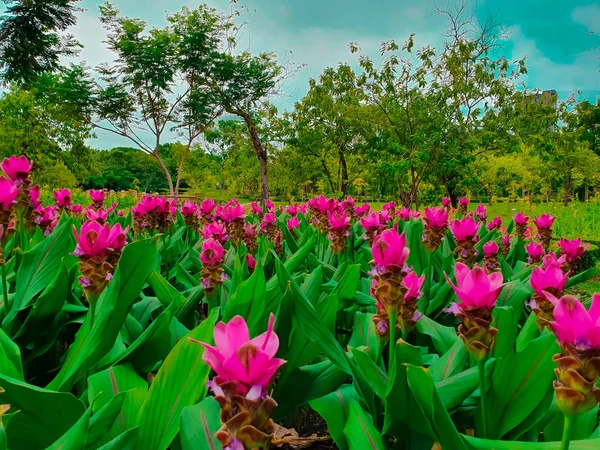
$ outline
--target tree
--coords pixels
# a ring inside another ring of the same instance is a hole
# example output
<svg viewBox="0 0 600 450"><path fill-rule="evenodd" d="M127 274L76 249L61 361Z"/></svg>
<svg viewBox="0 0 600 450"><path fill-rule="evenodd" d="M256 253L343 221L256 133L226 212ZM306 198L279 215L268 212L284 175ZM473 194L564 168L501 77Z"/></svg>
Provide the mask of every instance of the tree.
<svg viewBox="0 0 600 450"><path fill-rule="evenodd" d="M64 33L68 28L76 23L75 13L80 10L74 5L80 0L2 0L8 6L4 14L0 18L0 78L6 83L13 82L27 84L33 81L42 74L56 71L60 66L60 56L75 56L80 45L72 36Z"/></svg>

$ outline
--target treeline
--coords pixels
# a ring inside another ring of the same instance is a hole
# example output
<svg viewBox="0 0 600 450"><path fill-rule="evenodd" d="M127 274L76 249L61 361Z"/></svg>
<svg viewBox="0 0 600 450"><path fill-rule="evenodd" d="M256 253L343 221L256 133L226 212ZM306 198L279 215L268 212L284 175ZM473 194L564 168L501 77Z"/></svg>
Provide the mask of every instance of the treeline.
<svg viewBox="0 0 600 450"><path fill-rule="evenodd" d="M480 198L527 196L534 200L588 198L600 185L600 102L576 101L576 96L560 100L554 91L540 91L523 85L522 78L527 72L524 59L506 59L499 44L499 26L491 20L476 23L465 9L439 12L449 18L441 45L416 49L412 35L402 44L390 41L381 44L379 59L362 53L358 44L349 44L349 59L359 66L338 62L310 82L307 94L288 111L278 111L272 103L295 68L278 63L275 53L254 54L238 49L239 13L225 14L204 5L167 16L167 26L149 29L140 19L124 17L108 2L99 11L108 36L107 46L115 55L114 62L90 69L82 63L63 68L50 56L72 52L73 42L60 46L52 39L28 48L31 58L15 58L10 39L20 17L39 13L35 10L9 8L0 25L0 34L8 37L0 47L1 73L7 89L0 99L0 156L21 152L36 161L36 181L49 185L175 193L189 192L203 196L298 199L319 193L401 201L404 205L426 203L448 195L454 200L467 193ZM90 137L101 132L118 136L129 146L100 152L87 147ZM49 60L45 66L32 66L29 62ZM72 13L63 9L47 12L56 15ZM23 29L18 39L35 32ZM47 28L39 31L47 35L55 32Z"/></svg>

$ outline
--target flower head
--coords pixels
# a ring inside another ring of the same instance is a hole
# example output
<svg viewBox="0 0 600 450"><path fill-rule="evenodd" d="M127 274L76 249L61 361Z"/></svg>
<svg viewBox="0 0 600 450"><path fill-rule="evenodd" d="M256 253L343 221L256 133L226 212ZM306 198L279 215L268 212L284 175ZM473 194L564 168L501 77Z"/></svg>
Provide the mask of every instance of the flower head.
<svg viewBox="0 0 600 450"><path fill-rule="evenodd" d="M79 234L74 226L74 234L77 242L75 251L72 253L82 259L99 257L103 258L116 251L120 252L127 242L127 233L129 226L124 229L118 223L114 225L106 224L102 225L93 219L82 225Z"/></svg>
<svg viewBox="0 0 600 450"><path fill-rule="evenodd" d="M257 263L258 262L256 260L252 254L248 253L246 256L246 260L248 268L250 273L253 273L256 267Z"/></svg>
<svg viewBox="0 0 600 450"><path fill-rule="evenodd" d="M401 210L397 211L397 215L401 220L408 221L412 218L416 219L420 217L420 215L418 211L414 211L408 208L402 206Z"/></svg>
<svg viewBox="0 0 600 450"><path fill-rule="evenodd" d="M8 158L5 158L0 165L0 166L7 176L13 181L17 182L18 185L21 185L24 181L28 179L31 170L33 166L29 161L24 155L17 157L13 155Z"/></svg>
<svg viewBox="0 0 600 450"><path fill-rule="evenodd" d="M413 302L417 300L422 297L421 287L423 286L425 279L425 273L420 278L414 271L410 271L403 279L402 283L407 290L405 297L405 302Z"/></svg>
<svg viewBox="0 0 600 450"><path fill-rule="evenodd" d="M69 189L61 189L54 192L53 195L57 206L63 208L68 207L70 206L72 202L71 193Z"/></svg>
<svg viewBox="0 0 600 450"><path fill-rule="evenodd" d="M487 258L494 257L498 255L499 249L498 243L495 241L489 241L483 245L483 249L484 257Z"/></svg>
<svg viewBox="0 0 600 450"><path fill-rule="evenodd" d="M4 177L0 177L0 203L1 207L5 209L9 209L15 202L18 195L18 188L16 183L12 180Z"/></svg>
<svg viewBox="0 0 600 450"><path fill-rule="evenodd" d="M74 204L73 206L72 204L71 211L72 213L77 215L81 213L83 210L83 206L79 204Z"/></svg>
<svg viewBox="0 0 600 450"><path fill-rule="evenodd" d="M487 226L489 231L491 231L494 229L500 229L502 226L502 220L501 218L497 216L490 222L489 222Z"/></svg>
<svg viewBox="0 0 600 450"><path fill-rule="evenodd" d="M244 208L241 204L237 203L236 204L232 204L225 206L222 216L224 221L229 223L237 220L241 220L245 218L245 212Z"/></svg>
<svg viewBox="0 0 600 450"><path fill-rule="evenodd" d="M443 208L432 207L434 208L425 208L424 213L423 221L427 227L437 230L444 230L448 225L448 212Z"/></svg>
<svg viewBox="0 0 600 450"><path fill-rule="evenodd" d="M354 214L358 217L361 217L369 213L370 209L370 204L368 203L364 203L361 207L355 206L354 210Z"/></svg>
<svg viewBox="0 0 600 450"><path fill-rule="evenodd" d="M254 201L252 202L251 203L251 210L252 214L261 215L263 214L263 209L261 205L258 202Z"/></svg>
<svg viewBox="0 0 600 450"><path fill-rule="evenodd" d="M297 203L296 203L292 205L288 205L285 209L286 212L292 216L296 216L300 211L299 207Z"/></svg>
<svg viewBox="0 0 600 450"><path fill-rule="evenodd" d="M477 234L479 226L471 216L468 216L462 219L457 219L450 222L449 226L457 242L468 241L472 240Z"/></svg>
<svg viewBox="0 0 600 450"><path fill-rule="evenodd" d="M200 206L200 210L202 214L207 215L211 214L213 211L215 207L215 201L211 199L205 199L201 202Z"/></svg>
<svg viewBox="0 0 600 450"><path fill-rule="evenodd" d="M294 230L299 228L300 224L299 220L297 216L293 216L293 217L287 220L287 229L290 231Z"/></svg>
<svg viewBox="0 0 600 450"><path fill-rule="evenodd" d="M445 208L447 208L451 206L451 199L448 197L446 197L442 199L442 206Z"/></svg>
<svg viewBox="0 0 600 450"><path fill-rule="evenodd" d="M555 219L553 216L547 213L543 213L539 217L535 217L533 221L538 228L539 229L547 229L551 228Z"/></svg>
<svg viewBox="0 0 600 450"><path fill-rule="evenodd" d="M537 295L544 298L544 291L548 291L555 295L560 295L564 288L568 279L568 275L563 272L558 264L550 264L549 266L543 268L539 266L534 266L530 279L530 284Z"/></svg>
<svg viewBox="0 0 600 450"><path fill-rule="evenodd" d="M600 349L600 294L593 294L592 303L588 312L577 298L569 295L563 296L556 305L554 311L554 317L555 321L549 324L555 333L560 344L569 344L575 346L578 350L583 351L594 349Z"/></svg>
<svg viewBox="0 0 600 450"><path fill-rule="evenodd" d="M199 210L198 209L198 205L194 202L189 201L191 200L186 200L184 204L181 208L180 211L181 213L184 217L189 216L195 216L198 214Z"/></svg>
<svg viewBox="0 0 600 450"><path fill-rule="evenodd" d="M84 210L84 214L87 219L96 221L102 224L107 221L108 215L108 211L101 208L97 210L95 210L89 207Z"/></svg>
<svg viewBox="0 0 600 450"><path fill-rule="evenodd" d="M540 261L542 258L545 252L543 246L537 242L531 241L529 244L525 245L525 249L527 252L530 258L530 260L535 261Z"/></svg>
<svg viewBox="0 0 600 450"><path fill-rule="evenodd" d="M410 251L406 244L406 233L398 234L397 230L392 228L384 231L376 237L372 247L373 261L375 269L386 269L392 266L396 266L403 267L409 255Z"/></svg>
<svg viewBox="0 0 600 450"><path fill-rule="evenodd" d="M204 241L202 246L202 250L200 255L200 259L203 264L212 265L220 265L223 256L225 252L221 244L217 240L213 238L209 238Z"/></svg>
<svg viewBox="0 0 600 450"><path fill-rule="evenodd" d="M522 212L518 212L514 217L513 219L515 223L516 224L524 226L528 223L529 219L529 217L524 215L524 213Z"/></svg>
<svg viewBox="0 0 600 450"><path fill-rule="evenodd" d="M566 256L568 261L570 262L578 260L586 251L590 244L587 243L582 245L582 239L567 240L566 238L561 238L559 244L561 249L561 253Z"/></svg>
<svg viewBox="0 0 600 450"><path fill-rule="evenodd" d="M337 201L333 198L328 198L323 195L311 198L307 205L314 210L322 214L326 214L334 210L337 205Z"/></svg>
<svg viewBox="0 0 600 450"><path fill-rule="evenodd" d="M488 275L485 270L477 265L472 269L461 263L457 263L455 269L456 285L445 275L447 280L462 303L456 306L461 309L473 309L480 308L493 309L496 301L503 287L503 275L499 272L493 272Z"/></svg>
<svg viewBox="0 0 600 450"><path fill-rule="evenodd" d="M469 199L465 197L459 199L459 204L460 208L465 209L467 208L469 203Z"/></svg>
<svg viewBox="0 0 600 450"><path fill-rule="evenodd" d="M337 213L338 212L329 212L328 214L329 226L332 231L346 232L350 225L350 217L347 216L345 211Z"/></svg>
<svg viewBox="0 0 600 450"><path fill-rule="evenodd" d="M40 187L37 185L33 185L29 190L29 196L30 208L34 209L38 207L41 203L40 198Z"/></svg>
<svg viewBox="0 0 600 450"><path fill-rule="evenodd" d="M379 214L377 212L373 212L360 218L360 225L366 230L376 230L381 228L381 223Z"/></svg>
<svg viewBox="0 0 600 450"><path fill-rule="evenodd" d="M96 203L100 204L104 202L105 198L105 192L102 190L95 190L93 189L88 191L90 197L93 202Z"/></svg>
<svg viewBox="0 0 600 450"><path fill-rule="evenodd" d="M215 239L221 243L228 241L227 230L224 224L216 222L212 223L205 223L200 233L206 240L211 238Z"/></svg>
<svg viewBox="0 0 600 450"><path fill-rule="evenodd" d="M485 222L487 218L487 213L485 205L484 205L480 203L476 208L475 210L475 214L480 222Z"/></svg>

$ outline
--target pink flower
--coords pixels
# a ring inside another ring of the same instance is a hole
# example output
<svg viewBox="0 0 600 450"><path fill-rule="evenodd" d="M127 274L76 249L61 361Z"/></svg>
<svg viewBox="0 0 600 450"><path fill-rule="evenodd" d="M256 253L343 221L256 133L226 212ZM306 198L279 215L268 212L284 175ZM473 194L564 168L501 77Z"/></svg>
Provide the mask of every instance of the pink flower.
<svg viewBox="0 0 600 450"><path fill-rule="evenodd" d="M105 192L102 190L93 190L93 189L88 191L88 193L92 201L99 204L103 203L105 199Z"/></svg>
<svg viewBox="0 0 600 450"><path fill-rule="evenodd" d="M337 201L333 198L328 198L323 195L311 198L308 203L308 205L311 208L319 212L320 213L325 214L334 210L337 205Z"/></svg>
<svg viewBox="0 0 600 450"><path fill-rule="evenodd" d="M521 225L523 226L527 224L529 220L529 217L524 215L524 213L522 212L518 212L514 217L513 219L515 223L516 224Z"/></svg>
<svg viewBox="0 0 600 450"><path fill-rule="evenodd" d="M83 209L83 206L79 204L73 204L71 208L71 212L76 215L81 213Z"/></svg>
<svg viewBox="0 0 600 450"><path fill-rule="evenodd" d="M545 213L538 216L540 217L535 217L533 221L538 228L539 229L547 229L551 228L555 219L554 217L549 214Z"/></svg>
<svg viewBox="0 0 600 450"><path fill-rule="evenodd" d="M154 212L160 214L171 214L171 205L169 201L164 197L145 195L140 203L143 207L146 213L152 213Z"/></svg>
<svg viewBox="0 0 600 450"><path fill-rule="evenodd" d="M499 249L498 243L495 241L489 241L483 245L483 249L484 257L487 258L493 257L497 256Z"/></svg>
<svg viewBox="0 0 600 450"><path fill-rule="evenodd" d="M276 217L275 213L268 213L264 215L261 225L261 227L268 225L271 225L276 223Z"/></svg>
<svg viewBox="0 0 600 450"><path fill-rule="evenodd" d="M184 204L181 208L180 211L181 213L184 217L189 216L196 216L198 213L198 207L196 203L188 200L186 200Z"/></svg>
<svg viewBox="0 0 600 450"><path fill-rule="evenodd" d="M392 220L392 218L390 210L383 210L379 212L380 222L382 225L386 225L387 227L388 223Z"/></svg>
<svg viewBox="0 0 600 450"><path fill-rule="evenodd" d="M443 208L425 208L424 213L423 222L430 228L436 230L444 230L448 225L448 215L447 211Z"/></svg>
<svg viewBox="0 0 600 450"><path fill-rule="evenodd" d="M251 340L246 322L241 316L236 316L227 323L219 322L214 329L214 335L215 347L201 342L194 341L206 347L202 357L212 369L216 372L220 382L231 381L241 383L243 388L243 393L248 393L252 388L259 387L261 391L266 391L267 386L271 383L279 367L284 364L285 360L275 358L279 345L279 340L277 335L274 331L275 316L271 313L267 331Z"/></svg>
<svg viewBox="0 0 600 450"><path fill-rule="evenodd" d="M500 217L494 217L494 218L487 226L489 231L491 231L494 229L500 229L502 226L502 221Z"/></svg>
<svg viewBox="0 0 600 450"><path fill-rule="evenodd" d="M211 238L215 239L221 243L227 242L228 238L226 227L224 224L215 222L213 223L205 223L202 230L200 230L200 234L206 239L210 239Z"/></svg>
<svg viewBox="0 0 600 450"><path fill-rule="evenodd" d="M58 207L68 207L71 205L72 201L71 194L69 189L61 189L59 190L54 192L53 195L55 200Z"/></svg>
<svg viewBox="0 0 600 450"><path fill-rule="evenodd" d="M302 214L306 214L307 212L307 207L308 207L306 203L302 203L299 205L299 209Z"/></svg>
<svg viewBox="0 0 600 450"><path fill-rule="evenodd" d="M329 226L332 231L341 232L346 232L350 226L350 217L347 216L345 211L343 211L338 213L334 212L334 213L329 212L328 215L329 222Z"/></svg>
<svg viewBox="0 0 600 450"><path fill-rule="evenodd" d="M381 269L386 269L392 266L398 266L402 267L405 263L411 250L406 245L406 236L403 232L400 236L396 229L389 229L384 231L376 237L372 247L373 261L376 270Z"/></svg>
<svg viewBox="0 0 600 450"><path fill-rule="evenodd" d="M275 209L275 204L271 201L268 198L265 202L265 205L268 211L269 209L270 211Z"/></svg>
<svg viewBox="0 0 600 450"><path fill-rule="evenodd" d="M352 196L349 196L342 202L344 207L350 207L354 208L355 204L355 201Z"/></svg>
<svg viewBox="0 0 600 450"><path fill-rule="evenodd" d="M212 265L221 265L221 260L225 252L221 244L216 239L212 238L208 238L203 242L202 249L200 256L200 259L203 264Z"/></svg>
<svg viewBox="0 0 600 450"><path fill-rule="evenodd" d="M286 212L292 216L296 216L300 211L297 203L293 204L295 205L290 205L285 208Z"/></svg>
<svg viewBox="0 0 600 450"><path fill-rule="evenodd" d="M581 351L600 348L600 294L593 294L592 303L588 312L577 298L567 295L561 298L558 302L554 310L554 315L555 321L550 323L550 325L557 337L558 341L562 344L571 344Z"/></svg>
<svg viewBox="0 0 600 450"><path fill-rule="evenodd" d="M215 201L211 199L206 199L201 202L200 206L200 210L204 215L208 215L212 213L215 207Z"/></svg>
<svg viewBox="0 0 600 450"><path fill-rule="evenodd" d="M446 197L442 199L442 206L445 208L447 208L451 206L451 199L448 197Z"/></svg>
<svg viewBox="0 0 600 450"><path fill-rule="evenodd" d="M401 210L397 211L397 215L401 220L408 221L412 218L419 218L420 216L418 211L413 211L405 207L402 207Z"/></svg>
<svg viewBox="0 0 600 450"><path fill-rule="evenodd" d="M105 257L114 251L121 251L127 242L127 238L126 234L130 227L123 229L120 224L111 225L107 224L102 225L94 220L90 220L82 225L80 235L74 226L74 232L77 243L75 250L73 254L83 259L97 257Z"/></svg>
<svg viewBox="0 0 600 450"><path fill-rule="evenodd" d="M550 251L543 258L543 266L547 268L548 267L552 265L556 265L562 268L563 265L566 261L566 255L563 255L559 258L558 259L555 253Z"/></svg>
<svg viewBox="0 0 600 450"><path fill-rule="evenodd" d="M24 180L28 179L30 171L31 171L33 164L29 162L27 158L23 155L17 157L13 155L8 158L5 158L0 165L2 169L9 178L17 183L17 185L21 185Z"/></svg>
<svg viewBox="0 0 600 450"><path fill-rule="evenodd" d="M59 218L57 214L57 209L51 205L45 208L39 205L36 209L40 214L35 218L35 221L40 227L44 232L45 237L46 235L47 237L56 226L58 222Z"/></svg>
<svg viewBox="0 0 600 450"><path fill-rule="evenodd" d="M236 220L240 220L245 218L245 213L244 208L241 204L237 203L238 204L232 204L228 205L224 208L222 217L224 221L228 223L232 222Z"/></svg>
<svg viewBox="0 0 600 450"><path fill-rule="evenodd" d="M263 209L261 205L258 202L254 201L252 202L251 203L251 210L252 214L261 215L263 214Z"/></svg>
<svg viewBox="0 0 600 450"><path fill-rule="evenodd" d="M506 246L510 245L510 240L511 242L512 235L508 234L503 234L501 240L502 240L502 244Z"/></svg>
<svg viewBox="0 0 600 450"><path fill-rule="evenodd" d="M94 220L100 222L98 223L102 223L106 222L109 212L101 208L97 210L87 207L84 212L85 217L89 220Z"/></svg>
<svg viewBox="0 0 600 450"><path fill-rule="evenodd" d="M371 231L375 230L380 229L382 225L381 223L379 214L377 212L373 212L369 214L360 218L360 224L365 230L369 230Z"/></svg>
<svg viewBox="0 0 600 450"><path fill-rule="evenodd" d="M539 261L542 257L544 254L544 249L542 245L533 241L532 240L529 244L525 245L525 249L529 255L531 259L535 261Z"/></svg>
<svg viewBox="0 0 600 450"><path fill-rule="evenodd" d="M0 205L5 209L9 209L15 202L18 195L18 188L16 183L10 179L2 177L0 177Z"/></svg>
<svg viewBox="0 0 600 450"><path fill-rule="evenodd" d="M38 185L37 185L30 187L29 193L30 207L34 209L38 207L41 203L40 199L39 201L40 195L40 189Z"/></svg>
<svg viewBox="0 0 600 450"><path fill-rule="evenodd" d="M425 273L420 278L413 270L404 277L402 283L407 289L405 296L405 302L413 302L421 298L422 295L421 288L423 286L425 279Z"/></svg>
<svg viewBox="0 0 600 450"><path fill-rule="evenodd" d="M464 197L460 199L459 200L459 205L462 209L466 209L467 208L469 203L469 199L465 197Z"/></svg>
<svg viewBox="0 0 600 450"><path fill-rule="evenodd" d="M487 275L484 269L477 265L472 269L461 263L457 263L455 267L455 274L457 286L453 284L445 273L446 278L462 303L451 308L452 312L456 312L456 306L460 309L484 308L493 309L503 286L503 275L499 272L494 272Z"/></svg>
<svg viewBox="0 0 600 450"><path fill-rule="evenodd" d="M125 211L123 210L118 210L117 212L117 216L119 217L123 217L125 215Z"/></svg>
<svg viewBox="0 0 600 450"><path fill-rule="evenodd" d="M246 260L248 268L250 273L253 273L256 267L257 263L256 259L252 256L254 255L248 253L246 256Z"/></svg>
<svg viewBox="0 0 600 450"><path fill-rule="evenodd" d="M547 267L543 268L539 266L534 266L530 279L530 284L536 294L543 297L544 295L544 291L548 291L557 292L558 294L562 293L568 279L568 275L563 273L559 265L555 264L552 264Z"/></svg>
<svg viewBox="0 0 600 450"><path fill-rule="evenodd" d="M457 242L461 242L471 240L477 235L478 229L478 225L472 217L469 216L462 219L457 219L450 222L449 226Z"/></svg>
<svg viewBox="0 0 600 450"><path fill-rule="evenodd" d="M287 220L287 228L290 232L291 231L295 229L298 229L300 224L297 216L295 216Z"/></svg>
<svg viewBox="0 0 600 450"><path fill-rule="evenodd" d="M576 261L583 255L590 244L587 243L581 246L582 239L568 240L562 237L559 244L561 249L561 253L566 256L568 261L571 262Z"/></svg>
<svg viewBox="0 0 600 450"><path fill-rule="evenodd" d="M356 216L361 217L369 213L370 209L370 204L368 203L364 203L363 205L359 207L357 205L354 209L354 212Z"/></svg>
<svg viewBox="0 0 600 450"><path fill-rule="evenodd" d="M487 218L487 213L485 205L481 204L480 204L476 207L475 214L480 222L485 222Z"/></svg>

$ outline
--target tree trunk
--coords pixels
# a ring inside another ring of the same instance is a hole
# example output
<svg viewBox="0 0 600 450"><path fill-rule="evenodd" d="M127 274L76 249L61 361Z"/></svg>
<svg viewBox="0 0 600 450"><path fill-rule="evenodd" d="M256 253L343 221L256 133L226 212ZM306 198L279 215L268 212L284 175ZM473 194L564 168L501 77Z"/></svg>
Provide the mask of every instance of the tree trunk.
<svg viewBox="0 0 600 450"><path fill-rule="evenodd" d="M343 197L347 196L348 186L348 179L349 181L348 174L347 165L345 157L343 150L339 149L339 160L341 172L341 178L340 189Z"/></svg>
<svg viewBox="0 0 600 450"><path fill-rule="evenodd" d="M269 199L268 170L267 164L268 164L267 152L260 139L258 133L250 115L246 113L239 114L244 120L247 126L255 152L259 161L261 178L261 201L264 202Z"/></svg>
<svg viewBox="0 0 600 450"><path fill-rule="evenodd" d="M152 152L152 154L159 164L159 165L165 176L168 183L169 189L169 193L170 197L174 197L175 194L174 189L172 178L170 173L164 162L160 156L158 152L158 147L156 150Z"/></svg>
<svg viewBox="0 0 600 450"><path fill-rule="evenodd" d="M179 195L179 190L182 172L188 155L191 148L191 142L188 142L188 144L182 156L182 158L180 164L178 168L175 186L174 190L175 194L175 195Z"/></svg>

